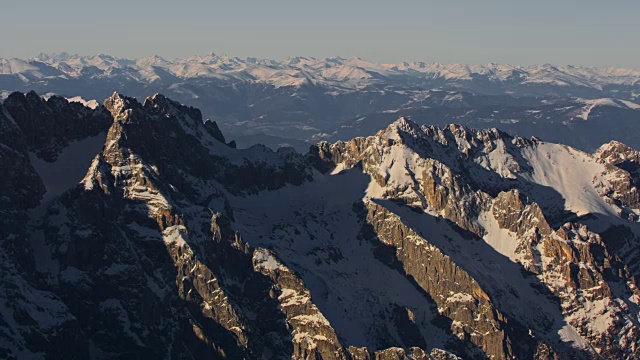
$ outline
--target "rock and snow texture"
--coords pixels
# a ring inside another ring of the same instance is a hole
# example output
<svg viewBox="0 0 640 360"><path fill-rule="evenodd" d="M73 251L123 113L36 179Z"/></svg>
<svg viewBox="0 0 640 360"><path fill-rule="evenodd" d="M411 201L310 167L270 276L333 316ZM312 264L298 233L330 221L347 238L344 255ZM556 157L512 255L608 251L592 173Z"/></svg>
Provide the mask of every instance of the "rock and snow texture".
<svg viewBox="0 0 640 360"><path fill-rule="evenodd" d="M495 129L474 130L458 125L423 127L403 117L375 135L334 143L320 142L304 155L288 149L273 151L261 146L235 150L212 121L204 122L200 111L156 94L142 102L116 93L95 109L54 96L46 100L34 94L11 94L0 109L1 229L0 358L65 356L104 357L292 359L463 359L635 358L640 355L638 319L639 197L640 153L618 142L606 143L593 155L562 145L515 137ZM197 61L224 68L236 60L202 57ZM140 66L167 66L162 58L148 58ZM347 71L330 74L335 77L361 77L365 74ZM96 67L108 66L109 57L93 58ZM288 61L314 67L314 60L301 58ZM363 59L351 59L349 67L367 66ZM80 61L69 54L49 61ZM78 168L55 170L71 163L85 168L83 175Z"/></svg>
<svg viewBox="0 0 640 360"><path fill-rule="evenodd" d="M320 154L343 171L358 163L373 179L366 196L378 204L393 200L386 207L417 232L436 245L481 283L500 309L531 328L534 334L552 343L557 340L565 346L581 348L589 358L596 352L610 356L629 356L624 349L636 349L637 319L636 278L627 268L635 268L637 228L637 202L619 200L619 192L637 193L631 173L613 165L628 157L637 163L632 150L615 143L592 155L561 145L527 140L495 131L476 131L454 126L446 128L419 127L402 118L374 137L354 139L348 142L320 146ZM450 220L459 231L446 234L432 219ZM635 340L623 339L617 335L618 331L629 335ZM398 199L409 208L397 206ZM615 280L608 276L615 272Z"/></svg>

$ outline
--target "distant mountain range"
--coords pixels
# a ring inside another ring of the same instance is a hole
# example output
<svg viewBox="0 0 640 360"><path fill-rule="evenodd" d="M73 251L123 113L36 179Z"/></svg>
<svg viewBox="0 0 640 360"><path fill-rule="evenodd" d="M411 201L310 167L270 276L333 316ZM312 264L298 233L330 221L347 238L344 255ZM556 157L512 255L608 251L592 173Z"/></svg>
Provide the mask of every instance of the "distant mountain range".
<svg viewBox="0 0 640 360"><path fill-rule="evenodd" d="M282 61L224 56L213 54L170 60L157 56L135 59L119 58L107 55L83 56L63 54L41 54L33 59L25 60L16 59L0 60L0 75L16 75L19 79L32 81L59 78L120 78L134 80L142 83L169 82L186 79L208 78L229 81L243 81L267 84L279 87L309 85L331 87L343 90L361 90L368 87L381 88L397 85L404 87L411 85L417 88L432 88L436 85L445 86L453 84L486 93L510 93L548 95L551 88L562 96L574 91L576 96L582 93L617 94L623 89L640 85L640 70L613 68L591 68L571 66L556 66L548 64L529 66L516 66L496 64L472 65L407 62L396 64L380 64L356 57L347 59L339 57L320 59L305 57L293 57ZM626 97L636 98L640 95L630 90Z"/></svg>
<svg viewBox="0 0 640 360"><path fill-rule="evenodd" d="M157 56L138 59L126 59L105 55L83 56L62 53L40 55L30 60L0 59L0 96L15 90L59 94L70 98L80 96L86 100L106 98L114 89L141 99L150 93L162 93L201 108L205 117L216 120L229 138L236 139L240 148L261 141L272 147L291 145L302 151L319 139L336 140L373 134L401 115L423 124L461 123L473 126L496 127L517 134L562 142L590 151L609 140L618 140L640 147L640 142L635 135L640 129L640 70L545 65L517 66L495 64L469 65L408 62L397 64L380 64L362 59L293 57L281 61L213 55L170 60Z"/></svg>

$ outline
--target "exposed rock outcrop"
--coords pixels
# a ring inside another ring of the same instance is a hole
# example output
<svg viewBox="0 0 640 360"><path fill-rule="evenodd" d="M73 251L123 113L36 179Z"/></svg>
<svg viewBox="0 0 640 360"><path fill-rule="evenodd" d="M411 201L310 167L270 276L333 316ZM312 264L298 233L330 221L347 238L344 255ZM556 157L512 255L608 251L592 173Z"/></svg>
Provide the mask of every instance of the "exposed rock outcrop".
<svg viewBox="0 0 640 360"><path fill-rule="evenodd" d="M199 111L156 94L142 102L116 93L94 110L53 97L46 101L34 93L12 95L0 109L0 271L0 357L152 358L307 359L505 359L634 358L638 356L638 282L640 258L635 194L637 169L622 164L638 164L637 152L615 143L591 155L564 146L511 136L494 129L479 131L460 126L422 127L402 118L374 136L332 144L320 143L304 156L286 148L275 152L260 146L235 150L212 121L204 122ZM56 194L35 157L55 166L70 145L106 131L106 138L84 175Z"/></svg>

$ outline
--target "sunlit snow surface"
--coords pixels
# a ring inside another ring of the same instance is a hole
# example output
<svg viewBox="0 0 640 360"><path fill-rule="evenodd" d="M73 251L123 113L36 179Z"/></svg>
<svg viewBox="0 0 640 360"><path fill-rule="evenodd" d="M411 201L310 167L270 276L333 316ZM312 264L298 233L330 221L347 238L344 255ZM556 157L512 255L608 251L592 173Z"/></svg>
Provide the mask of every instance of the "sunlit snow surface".
<svg viewBox="0 0 640 360"><path fill-rule="evenodd" d="M552 188L559 192L565 200L565 208L579 215L591 213L617 216L617 212L600 196L594 186L605 171L605 165L598 162L590 155L570 147L548 143L541 143L532 148L526 148L522 154L534 170L530 173L525 173L521 176L531 182Z"/></svg>
<svg viewBox="0 0 640 360"><path fill-rule="evenodd" d="M66 99L70 102L76 102L80 103L85 106L92 109L96 109L99 105L98 101L94 100L87 100L83 99L80 95L75 97L69 98Z"/></svg>
<svg viewBox="0 0 640 360"><path fill-rule="evenodd" d="M383 336L387 331L397 344L403 343L395 332L391 314L392 306L405 306L415 314L417 322L426 330L423 335L428 341L429 347L438 347L447 336L429 323L435 313L424 296L401 274L385 265L375 258L371 244L358 237L360 228L358 220L352 210L354 203L363 199L369 177L355 169L336 175L318 175L315 181L298 187L290 186L271 192L263 192L254 196L233 198L232 202L237 218L236 226L251 245L269 248L287 265L299 273L313 296L313 301L340 337L350 345L377 348L376 337ZM264 254L259 258L261 266L271 267L278 266L270 255Z"/></svg>

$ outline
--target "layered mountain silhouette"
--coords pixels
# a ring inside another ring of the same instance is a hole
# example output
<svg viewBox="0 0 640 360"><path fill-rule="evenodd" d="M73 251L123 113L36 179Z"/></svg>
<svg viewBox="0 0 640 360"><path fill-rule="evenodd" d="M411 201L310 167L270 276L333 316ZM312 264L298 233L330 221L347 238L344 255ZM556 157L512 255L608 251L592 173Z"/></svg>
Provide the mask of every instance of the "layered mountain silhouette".
<svg viewBox="0 0 640 360"><path fill-rule="evenodd" d="M33 89L42 94L56 94L73 99L100 100L111 95L115 89L141 101L150 94L161 93L175 100L200 108L205 118L215 120L225 134L243 149L260 142L274 149L289 145L302 152L318 141L345 141L358 136L371 136L399 117L410 118L421 125L444 125L455 123L474 128L496 128L525 137L534 136L592 152L605 142L615 140L640 148L637 136L640 113L640 71L616 68L593 68L544 64L531 66L442 64L418 62L380 64L356 57L348 59L338 57L322 59L296 57L278 61L211 54L171 60L155 56L138 59L125 59L106 55L82 56L63 54L42 54L32 59L0 59L0 99L17 90L27 92Z"/></svg>

